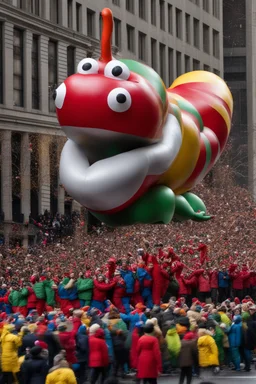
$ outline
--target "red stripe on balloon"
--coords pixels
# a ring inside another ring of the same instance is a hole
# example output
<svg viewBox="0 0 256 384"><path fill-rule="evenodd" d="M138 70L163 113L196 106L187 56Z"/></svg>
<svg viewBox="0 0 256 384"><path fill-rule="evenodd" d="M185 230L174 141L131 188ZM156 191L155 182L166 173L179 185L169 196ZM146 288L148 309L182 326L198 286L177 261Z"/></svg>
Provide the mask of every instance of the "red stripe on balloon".
<svg viewBox="0 0 256 384"><path fill-rule="evenodd" d="M217 136L215 134L213 131L206 127L204 127L204 131L203 131L208 140L209 140L211 147L212 154L211 155L211 160L206 172L205 171L205 175L207 174L218 159L220 154L220 148Z"/></svg>
<svg viewBox="0 0 256 384"><path fill-rule="evenodd" d="M189 89L192 91L196 90L197 91L205 93L215 97L215 98L219 100L220 104L224 106L231 119L232 116L231 111L228 105L225 101L224 99L219 96L218 95L218 91L216 88L216 86L210 83L202 82L191 82L193 83L189 83L183 84L171 89L171 92L176 92L176 90L184 89L184 92Z"/></svg>
<svg viewBox="0 0 256 384"><path fill-rule="evenodd" d="M219 141L221 150L222 151L227 141L228 135L228 129L225 121L218 111L211 106L220 100L214 96L216 95L211 95L203 93L199 91L190 89L183 90L175 88L175 92L186 99L191 102L201 115L204 125L213 131L216 135Z"/></svg>

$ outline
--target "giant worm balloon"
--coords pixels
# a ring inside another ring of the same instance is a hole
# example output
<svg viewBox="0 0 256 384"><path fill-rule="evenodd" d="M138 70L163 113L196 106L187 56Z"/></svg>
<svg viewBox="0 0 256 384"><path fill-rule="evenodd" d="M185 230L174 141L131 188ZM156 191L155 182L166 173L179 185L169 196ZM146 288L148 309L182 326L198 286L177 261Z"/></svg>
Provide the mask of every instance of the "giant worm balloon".
<svg viewBox="0 0 256 384"><path fill-rule="evenodd" d="M78 64L77 73L67 78L57 89L54 96L59 124L68 138L61 155L60 166L60 179L67 192L90 211L98 219L110 226L120 226L138 223L168 223L173 219L203 221L211 218L202 200L190 191L202 180L215 164L225 147L230 132L233 103L231 92L224 81L213 73L202 71L189 72L177 78L170 88L166 88L160 76L151 68L143 63L125 59L116 59L112 56L111 45L111 38L113 27L113 17L110 9L106 8L102 10L103 26L100 60L85 58Z"/></svg>

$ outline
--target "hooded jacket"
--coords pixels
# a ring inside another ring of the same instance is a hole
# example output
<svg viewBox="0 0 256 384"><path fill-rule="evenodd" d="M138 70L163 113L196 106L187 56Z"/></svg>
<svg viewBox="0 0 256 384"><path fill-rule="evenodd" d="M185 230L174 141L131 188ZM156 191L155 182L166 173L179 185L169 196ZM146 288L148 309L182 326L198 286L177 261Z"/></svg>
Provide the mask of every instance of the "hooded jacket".
<svg viewBox="0 0 256 384"><path fill-rule="evenodd" d="M234 317L234 321L231 326L228 333L229 343L231 348L236 347L240 347L242 343L242 319L240 315Z"/></svg>
<svg viewBox="0 0 256 384"><path fill-rule="evenodd" d="M78 298L81 300L90 301L92 298L93 289L94 283L93 285L93 280L89 278L79 278L77 281L77 286Z"/></svg>
<svg viewBox="0 0 256 384"><path fill-rule="evenodd" d="M89 367L93 368L102 367L107 367L109 363L108 353L108 349L105 341L103 329L98 329L93 336L89 336Z"/></svg>
<svg viewBox="0 0 256 384"><path fill-rule="evenodd" d="M217 346L212 336L205 329L202 334L199 333L198 345L199 357L199 366L202 367L217 366L219 365L218 352Z"/></svg>
<svg viewBox="0 0 256 384"><path fill-rule="evenodd" d="M76 336L76 355L78 363L83 362L88 362L89 348L89 342L88 337L86 333L86 326L84 325L80 326L80 327Z"/></svg>

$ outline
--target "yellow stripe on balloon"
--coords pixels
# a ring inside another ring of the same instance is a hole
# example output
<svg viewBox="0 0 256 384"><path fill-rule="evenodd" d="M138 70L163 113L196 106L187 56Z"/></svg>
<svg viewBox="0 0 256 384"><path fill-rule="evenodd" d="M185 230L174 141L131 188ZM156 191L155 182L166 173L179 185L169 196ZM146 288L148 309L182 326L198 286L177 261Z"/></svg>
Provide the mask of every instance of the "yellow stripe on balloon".
<svg viewBox="0 0 256 384"><path fill-rule="evenodd" d="M214 86L216 95L224 100L228 106L232 115L233 109L233 100L232 95L227 85L224 80L223 80L218 76L210 72L206 71L192 71L194 72L189 72L182 75L175 80L169 89L171 89L183 84L188 83L198 83L200 82L205 83L209 83Z"/></svg>
<svg viewBox="0 0 256 384"><path fill-rule="evenodd" d="M229 133L231 129L231 120L229 114L224 106L220 104L214 104L210 106L217 111L221 116L224 120L225 121L228 132Z"/></svg>
<svg viewBox="0 0 256 384"><path fill-rule="evenodd" d="M173 190L183 185L185 181L189 178L193 171L196 165L199 156L200 150L200 132L196 124L192 121L190 117L184 113L182 113L183 127L183 138L181 147L179 152L176 158L171 166L161 177L159 183L167 186Z"/></svg>

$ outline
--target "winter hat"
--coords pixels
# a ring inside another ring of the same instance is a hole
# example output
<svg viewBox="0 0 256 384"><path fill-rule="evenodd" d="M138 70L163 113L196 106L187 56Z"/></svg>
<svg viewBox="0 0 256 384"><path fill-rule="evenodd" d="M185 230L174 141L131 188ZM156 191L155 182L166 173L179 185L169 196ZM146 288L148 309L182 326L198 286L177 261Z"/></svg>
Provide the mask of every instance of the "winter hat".
<svg viewBox="0 0 256 384"><path fill-rule="evenodd" d="M240 299L237 297L235 297L234 301L237 305L240 304Z"/></svg>
<svg viewBox="0 0 256 384"><path fill-rule="evenodd" d="M152 322L146 322L148 323L143 326L144 333L148 334L152 334L154 331L154 326Z"/></svg>
<svg viewBox="0 0 256 384"><path fill-rule="evenodd" d="M196 312L200 313L202 309L203 308L199 305L197 305L195 309Z"/></svg>
<svg viewBox="0 0 256 384"><path fill-rule="evenodd" d="M188 332L183 336L183 340L194 340L195 338L195 334L192 332Z"/></svg>
<svg viewBox="0 0 256 384"><path fill-rule="evenodd" d="M100 330L100 325L98 324L92 324L94 325L90 326L89 330L89 334L91 335L95 335L96 332L99 328Z"/></svg>
<svg viewBox="0 0 256 384"><path fill-rule="evenodd" d="M36 357L41 353L43 349L42 347L38 345L39 346L32 347L29 352L32 357Z"/></svg>
<svg viewBox="0 0 256 384"><path fill-rule="evenodd" d="M35 346L38 346L42 348L43 349L48 349L48 344L43 341L39 340L35 341Z"/></svg>
<svg viewBox="0 0 256 384"><path fill-rule="evenodd" d="M147 308L146 307L143 303L137 303L135 307L137 309L143 310Z"/></svg>
<svg viewBox="0 0 256 384"><path fill-rule="evenodd" d="M37 325L34 323L31 324L30 325L29 323L28 328L31 333L35 333L37 329Z"/></svg>
<svg viewBox="0 0 256 384"><path fill-rule="evenodd" d="M86 333L86 329L87 331L86 325L81 325L78 330L78 334L82 334L85 335Z"/></svg>
<svg viewBox="0 0 256 384"><path fill-rule="evenodd" d="M179 324L182 326L189 328L190 324L189 318L187 317L180 317L177 322Z"/></svg>
<svg viewBox="0 0 256 384"><path fill-rule="evenodd" d="M66 330L67 328L67 324L65 323L60 323L57 328L58 331L62 332Z"/></svg>
<svg viewBox="0 0 256 384"><path fill-rule="evenodd" d="M247 322L250 318L250 314L247 312L243 312L242 315L242 320L243 322Z"/></svg>

